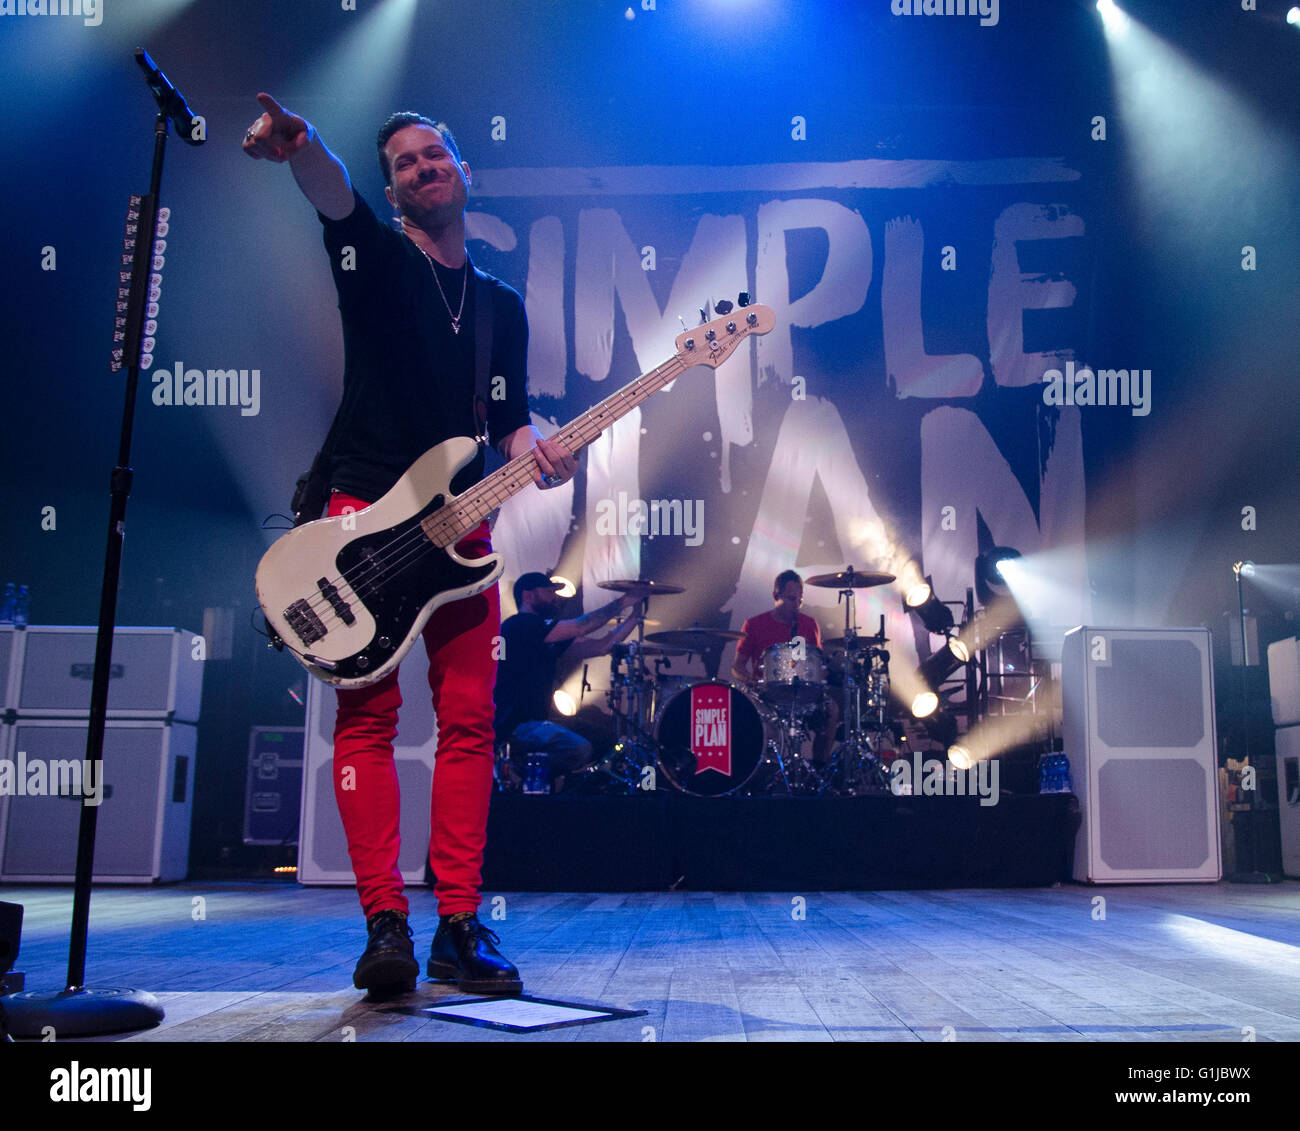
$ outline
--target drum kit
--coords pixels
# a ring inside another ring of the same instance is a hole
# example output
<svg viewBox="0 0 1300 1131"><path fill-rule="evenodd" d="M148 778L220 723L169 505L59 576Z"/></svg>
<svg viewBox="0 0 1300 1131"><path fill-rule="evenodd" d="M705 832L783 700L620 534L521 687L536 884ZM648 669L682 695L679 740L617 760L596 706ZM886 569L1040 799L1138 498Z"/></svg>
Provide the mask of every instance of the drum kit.
<svg viewBox="0 0 1300 1131"><path fill-rule="evenodd" d="M718 677L723 649L743 636L737 631L700 626L645 633L648 597L685 593L684 587L645 579L600 582L601 589L642 595L636 638L613 647L607 701L614 720L615 740L611 753L584 773L610 791L630 793L655 788L660 777L681 792L697 796L787 794L851 796L889 791L885 757L894 749L896 729L892 721L884 617L876 635L862 635L856 625L856 590L892 583L894 575L851 568L806 579L807 585L838 590L845 617L843 635L819 648L800 638L771 645L762 656L761 678L751 685ZM674 657L700 657L705 676L684 676L670 671Z"/></svg>

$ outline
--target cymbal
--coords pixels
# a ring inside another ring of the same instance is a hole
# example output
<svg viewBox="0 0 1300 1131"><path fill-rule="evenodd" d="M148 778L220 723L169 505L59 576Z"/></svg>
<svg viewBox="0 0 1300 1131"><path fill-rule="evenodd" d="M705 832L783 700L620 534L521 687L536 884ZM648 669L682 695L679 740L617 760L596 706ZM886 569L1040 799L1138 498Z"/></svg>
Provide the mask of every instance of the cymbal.
<svg viewBox="0 0 1300 1131"><path fill-rule="evenodd" d="M871 572L857 571L850 567L847 571L843 571L813 576L806 579L805 584L833 589L874 587L896 581L895 575L883 572Z"/></svg>
<svg viewBox="0 0 1300 1131"><path fill-rule="evenodd" d="M690 652L699 653L722 647L728 642L741 639L742 633L727 630L708 628L695 628L687 630L670 630L647 634L646 639L654 642L685 649Z"/></svg>
<svg viewBox="0 0 1300 1131"><path fill-rule="evenodd" d="M626 593L643 591L648 595L663 595L680 594L686 592L684 587L651 580L616 579L598 583L599 588Z"/></svg>

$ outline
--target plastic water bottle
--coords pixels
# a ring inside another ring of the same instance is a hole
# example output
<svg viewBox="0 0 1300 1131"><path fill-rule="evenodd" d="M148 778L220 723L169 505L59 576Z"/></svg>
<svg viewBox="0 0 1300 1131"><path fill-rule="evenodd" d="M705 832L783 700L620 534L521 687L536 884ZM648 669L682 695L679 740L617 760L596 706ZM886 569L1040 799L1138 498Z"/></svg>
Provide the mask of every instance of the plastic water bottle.
<svg viewBox="0 0 1300 1131"><path fill-rule="evenodd" d="M1059 752L1043 756L1040 761L1040 793L1069 793L1074 791L1070 775L1068 757Z"/></svg>
<svg viewBox="0 0 1300 1131"><path fill-rule="evenodd" d="M13 616L13 622L16 628L25 628L28 623L30 597L28 585L20 585L15 600Z"/></svg>
<svg viewBox="0 0 1300 1131"><path fill-rule="evenodd" d="M549 795L551 791L549 768L549 755L543 751L528 753L526 763L523 792L530 795Z"/></svg>
<svg viewBox="0 0 1300 1131"><path fill-rule="evenodd" d="M15 586L13 582L5 584L2 604L0 604L0 624L12 624L14 620L14 614L16 602L15 593Z"/></svg>

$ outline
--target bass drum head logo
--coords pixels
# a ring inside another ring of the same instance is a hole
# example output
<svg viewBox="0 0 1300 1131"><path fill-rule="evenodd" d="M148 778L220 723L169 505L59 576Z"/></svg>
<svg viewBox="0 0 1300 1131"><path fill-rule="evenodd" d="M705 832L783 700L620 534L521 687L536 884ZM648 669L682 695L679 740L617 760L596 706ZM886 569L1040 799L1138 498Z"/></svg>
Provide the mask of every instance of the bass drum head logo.
<svg viewBox="0 0 1300 1131"><path fill-rule="evenodd" d="M683 689L666 702L659 718L655 736L659 744L661 769L675 787L685 792L703 796L721 796L738 790L753 776L762 758L764 739L762 720L757 707L743 690L721 681L707 681Z"/></svg>

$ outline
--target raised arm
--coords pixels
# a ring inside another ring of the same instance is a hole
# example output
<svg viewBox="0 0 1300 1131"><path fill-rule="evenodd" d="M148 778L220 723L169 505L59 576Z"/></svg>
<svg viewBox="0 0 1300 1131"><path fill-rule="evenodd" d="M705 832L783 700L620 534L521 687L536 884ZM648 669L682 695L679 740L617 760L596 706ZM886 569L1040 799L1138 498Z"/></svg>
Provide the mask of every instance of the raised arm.
<svg viewBox="0 0 1300 1131"><path fill-rule="evenodd" d="M606 635L597 637L588 637L577 640L565 651L564 656L566 660L584 659L608 654L613 647L627 638L636 628L639 619L634 615L629 615L614 631Z"/></svg>
<svg viewBox="0 0 1300 1131"><path fill-rule="evenodd" d="M577 639L602 627L620 609L636 603L639 598L628 593L623 596L583 616L556 623L545 638L545 643L552 644Z"/></svg>
<svg viewBox="0 0 1300 1131"><path fill-rule="evenodd" d="M350 179L342 162L326 148L313 127L304 119L287 111L269 94L259 92L257 99L265 111L246 132L242 145L243 151L254 159L263 159L278 163L289 163L297 184L309 202L323 215L332 220L342 220L352 212L355 201Z"/></svg>

